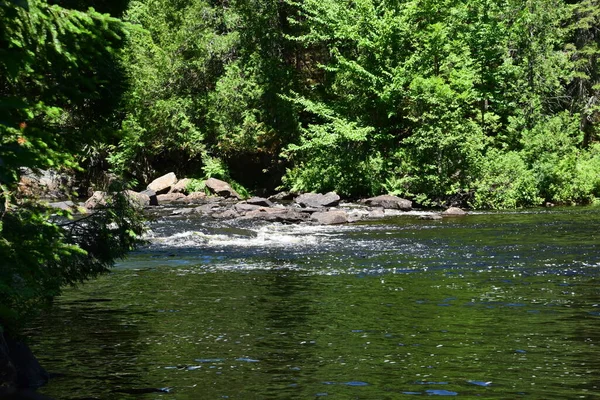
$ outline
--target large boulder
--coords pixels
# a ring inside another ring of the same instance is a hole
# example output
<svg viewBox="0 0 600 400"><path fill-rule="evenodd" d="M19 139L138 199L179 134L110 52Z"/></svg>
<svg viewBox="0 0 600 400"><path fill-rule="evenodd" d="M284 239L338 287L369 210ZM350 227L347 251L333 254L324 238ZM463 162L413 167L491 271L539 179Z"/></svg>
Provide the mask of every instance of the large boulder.
<svg viewBox="0 0 600 400"><path fill-rule="evenodd" d="M148 190L140 193L130 190L124 190L124 194L132 205L142 207L146 206L151 205L151 198L148 193ZM105 192L97 191L83 204L86 209L90 210L106 206L107 202L108 194Z"/></svg>
<svg viewBox="0 0 600 400"><path fill-rule="evenodd" d="M172 192L165 194L157 195L157 200L159 204L162 203L166 203L181 202L185 201L186 195L182 193L176 192Z"/></svg>
<svg viewBox="0 0 600 400"><path fill-rule="evenodd" d="M381 207L387 209L396 209L404 211L410 211L412 208L412 201L391 195L381 195L364 200L364 203L370 206L377 207Z"/></svg>
<svg viewBox="0 0 600 400"><path fill-rule="evenodd" d="M334 211L316 212L311 215L311 220L319 224L328 225L343 224L348 222L348 217L346 212L341 210L336 210Z"/></svg>
<svg viewBox="0 0 600 400"><path fill-rule="evenodd" d="M48 381L49 375L39 363L27 345L22 342L13 339L0 331L0 398L39 398L37 397L16 397L14 391L18 389L36 389L42 386Z"/></svg>
<svg viewBox="0 0 600 400"><path fill-rule="evenodd" d="M140 193L130 190L125 190L124 193L129 201L131 205L135 206L142 207L142 208L150 205L151 201L151 199L149 195L145 193Z"/></svg>
<svg viewBox="0 0 600 400"><path fill-rule="evenodd" d="M152 190L157 194L161 194L168 193L172 186L177 183L177 178L175 173L171 172L156 179L150 183L147 187L147 189Z"/></svg>
<svg viewBox="0 0 600 400"><path fill-rule="evenodd" d="M57 172L53 170L34 170L27 168L22 168L19 170L20 178L18 185L19 194L26 197L34 197L50 199L57 199L69 197L73 189L74 183L72 177L66 174Z"/></svg>
<svg viewBox="0 0 600 400"><path fill-rule="evenodd" d="M467 215L467 212L457 207L450 207L442 213L442 216L446 217L453 216L462 216Z"/></svg>
<svg viewBox="0 0 600 400"><path fill-rule="evenodd" d="M150 189L147 189L139 193L147 195L149 198L149 205L152 206L158 206L159 204L156 192Z"/></svg>
<svg viewBox="0 0 600 400"><path fill-rule="evenodd" d="M187 186L191 181L191 179L185 178L178 180L174 185L171 186L169 193L181 193L188 194Z"/></svg>
<svg viewBox="0 0 600 400"><path fill-rule="evenodd" d="M332 207L338 205L340 201L340 196L334 192L330 192L325 194L315 193L305 193L295 198L296 203L303 207L312 208L317 208Z"/></svg>
<svg viewBox="0 0 600 400"><path fill-rule="evenodd" d="M207 197L205 193L203 192L193 192L187 195L182 201L189 204L197 204L205 202Z"/></svg>
<svg viewBox="0 0 600 400"><path fill-rule="evenodd" d="M229 198L234 198L241 199L241 196L226 182L214 178L210 178L205 181L205 185L211 193L224 197Z"/></svg>
<svg viewBox="0 0 600 400"><path fill-rule="evenodd" d="M273 202L268 199L260 197L252 197L246 200L247 204L260 206L265 207L272 207L274 206Z"/></svg>
<svg viewBox="0 0 600 400"><path fill-rule="evenodd" d="M234 205L234 208L238 213L243 214L260 209L263 206L245 203L239 203Z"/></svg>
<svg viewBox="0 0 600 400"><path fill-rule="evenodd" d="M285 202L294 200L298 195L297 193L285 192L279 192L269 197L268 199L273 202Z"/></svg>
<svg viewBox="0 0 600 400"><path fill-rule="evenodd" d="M88 198L84 204L85 209L95 209L99 207L102 207L106 205L106 200L107 196L106 192L100 191L95 191L90 198Z"/></svg>

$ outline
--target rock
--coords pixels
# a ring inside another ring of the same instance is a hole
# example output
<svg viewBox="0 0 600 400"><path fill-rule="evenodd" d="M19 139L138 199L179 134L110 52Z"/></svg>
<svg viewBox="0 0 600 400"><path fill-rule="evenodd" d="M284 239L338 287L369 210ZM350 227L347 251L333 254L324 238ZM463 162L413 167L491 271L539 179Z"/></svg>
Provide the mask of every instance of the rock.
<svg viewBox="0 0 600 400"><path fill-rule="evenodd" d="M334 192L330 192L326 194L312 193L305 193L295 198L296 203L303 207L311 207L320 208L336 206L340 200L340 196Z"/></svg>
<svg viewBox="0 0 600 400"><path fill-rule="evenodd" d="M442 216L446 216L444 217L451 216L462 216L467 215L467 212L457 207L450 207L442 213Z"/></svg>
<svg viewBox="0 0 600 400"><path fill-rule="evenodd" d="M324 225L342 224L348 222L348 218L346 212L341 210L335 210L337 211L316 212L311 215L311 220Z"/></svg>
<svg viewBox="0 0 600 400"><path fill-rule="evenodd" d="M13 339L0 332L0 398L22 398L14 396L16 389L36 389L44 385L48 381L49 375L41 366L27 345L22 342ZM36 397L22 397L35 399ZM10 393L11 397L6 396Z"/></svg>
<svg viewBox="0 0 600 400"><path fill-rule="evenodd" d="M150 183L146 188L152 190L158 194L163 194L169 192L172 186L177 183L177 178L175 174L171 172L156 179Z"/></svg>
<svg viewBox="0 0 600 400"><path fill-rule="evenodd" d="M143 190L145 191L140 192L140 194L144 194L148 196L149 198L149 205L152 206L158 206L159 204L156 192L155 191L150 189Z"/></svg>
<svg viewBox="0 0 600 400"><path fill-rule="evenodd" d="M186 195L182 193L177 192L177 193L174 192L170 193L157 195L157 199L159 204L162 203L169 203L181 201L185 199Z"/></svg>
<svg viewBox="0 0 600 400"><path fill-rule="evenodd" d="M299 194L288 192L281 192L276 194L269 197L268 200L274 202L291 201L295 199L298 195Z"/></svg>
<svg viewBox="0 0 600 400"><path fill-rule="evenodd" d="M267 199L260 197L250 197L252 198L246 200L247 204L260 206L267 207L272 207L274 206L273 202Z"/></svg>
<svg viewBox="0 0 600 400"><path fill-rule="evenodd" d="M241 214L242 214L260 209L261 207L260 205L256 205L244 203L239 203L234 205L234 209Z"/></svg>
<svg viewBox="0 0 600 400"><path fill-rule="evenodd" d="M369 213L367 210L352 210L348 213L347 217L349 223L357 222L364 219L364 218L368 217Z"/></svg>
<svg viewBox="0 0 600 400"><path fill-rule="evenodd" d="M106 196L107 196L106 192L99 191L95 191L89 199L88 198L84 204L84 207L89 210L94 209L101 207L106 206Z"/></svg>
<svg viewBox="0 0 600 400"><path fill-rule="evenodd" d="M149 195L145 193L139 193L132 190L125 190L124 193L127 197L130 203L134 206L144 207L150 205L151 199Z"/></svg>
<svg viewBox="0 0 600 400"><path fill-rule="evenodd" d="M273 222L296 223L306 221L309 215L304 214L292 209L284 208L262 207L256 210L248 212L241 219L256 219Z"/></svg>
<svg viewBox="0 0 600 400"><path fill-rule="evenodd" d="M18 185L18 191L21 196L30 197L34 197L50 199L50 198L57 199L68 197L70 196L74 185L73 178L66 174L57 172L53 170L33 170L29 168L22 168L19 170L20 178Z"/></svg>
<svg viewBox="0 0 600 400"><path fill-rule="evenodd" d="M195 204L202 203L206 200L207 196L204 192L192 192L182 200L186 203L191 204Z"/></svg>
<svg viewBox="0 0 600 400"><path fill-rule="evenodd" d="M377 208L370 211L367 217L371 219L383 218L385 217L384 210L381 208Z"/></svg>
<svg viewBox="0 0 600 400"><path fill-rule="evenodd" d="M143 207L147 206L151 204L151 197L147 194L143 192L139 193L131 190L127 190L123 192L128 199L132 205ZM108 194L100 191L96 191L84 204L84 207L89 210L94 209L101 207L106 206L107 202Z"/></svg>
<svg viewBox="0 0 600 400"><path fill-rule="evenodd" d="M15 367L17 374L17 387L22 388L27 388L36 389L46 384L49 378L49 374L45 370L39 363L27 345L22 342L6 338L6 341L8 348L11 361Z"/></svg>
<svg viewBox="0 0 600 400"><path fill-rule="evenodd" d="M225 210L225 211L212 214L213 219L214 218L223 219L232 219L236 218L240 216L235 210L231 209L229 209Z"/></svg>
<svg viewBox="0 0 600 400"><path fill-rule="evenodd" d="M180 193L189 194L187 190L187 186L191 181L191 179L185 178L181 179L176 184L172 185L170 190L169 193Z"/></svg>
<svg viewBox="0 0 600 400"><path fill-rule="evenodd" d="M427 214L419 216L419 219L424 220L441 220L442 218L443 217L439 214Z"/></svg>
<svg viewBox="0 0 600 400"><path fill-rule="evenodd" d="M210 178L204 182L206 186L210 192L220 196L228 198L231 197L241 199L241 196L226 182L214 178Z"/></svg>
<svg viewBox="0 0 600 400"><path fill-rule="evenodd" d="M364 200L364 203L370 206L377 207L381 207L389 209L396 209L404 211L410 211L412 208L412 201L391 195L381 195Z"/></svg>

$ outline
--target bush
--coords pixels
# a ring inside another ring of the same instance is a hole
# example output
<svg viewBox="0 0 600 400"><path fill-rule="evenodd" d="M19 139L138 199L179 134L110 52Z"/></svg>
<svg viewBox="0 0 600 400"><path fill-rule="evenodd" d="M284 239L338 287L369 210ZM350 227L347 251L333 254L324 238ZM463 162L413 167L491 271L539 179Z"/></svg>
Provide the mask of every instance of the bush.
<svg viewBox="0 0 600 400"><path fill-rule="evenodd" d="M598 153L598 145L582 150L583 134L579 127L580 116L563 112L536 125L531 131L524 134L522 141L523 147L522 154L536 177L540 195L548 201L561 204L576 203L588 203L593 201L598 194L600 157Z"/></svg>
<svg viewBox="0 0 600 400"><path fill-rule="evenodd" d="M491 149L487 153L482 165L479 177L474 185L475 193L471 206L475 208L490 208L494 209L513 208L538 205L544 200L539 197L536 179L533 173L528 167L519 153L512 151L504 153L496 149Z"/></svg>
<svg viewBox="0 0 600 400"><path fill-rule="evenodd" d="M3 214L0 224L0 259L2 264L0 270L0 325L14 330L28 315L46 305L61 292L63 286L76 284L108 271L115 260L123 257L141 241L139 237L144 228L141 212L132 206L123 192L115 194L107 200L107 206L89 215L75 219L67 212L48 209L38 203L29 202L12 207Z"/></svg>

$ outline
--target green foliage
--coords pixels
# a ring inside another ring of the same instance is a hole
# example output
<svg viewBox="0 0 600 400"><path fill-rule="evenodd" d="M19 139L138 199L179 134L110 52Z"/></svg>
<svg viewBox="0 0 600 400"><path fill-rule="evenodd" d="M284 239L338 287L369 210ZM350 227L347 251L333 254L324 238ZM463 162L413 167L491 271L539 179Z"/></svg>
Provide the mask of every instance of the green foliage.
<svg viewBox="0 0 600 400"><path fill-rule="evenodd" d="M188 193L199 192L204 192L205 194L209 194L205 184L205 180L203 179L190 178L190 180L186 186L186 190Z"/></svg>
<svg viewBox="0 0 600 400"><path fill-rule="evenodd" d="M48 304L55 296L59 295L63 286L79 283L108 271L115 259L121 258L140 243L139 236L144 229L141 213L131 206L125 195L117 193L107 201L107 206L91 215L75 219L68 213L55 214L57 210L50 210L37 203L24 203L4 213L0 227L0 257L2 264L0 271L0 296L3 300L0 310L0 324L13 329L27 316Z"/></svg>
<svg viewBox="0 0 600 400"><path fill-rule="evenodd" d="M118 84L110 85L107 79L118 76L118 67L112 64L114 54L121 43L121 21L92 11L84 12L65 9L36 0L25 1L0 2L0 165L0 325L13 330L25 316L38 309L60 293L61 287L81 282L107 270L115 259L122 257L138 243L144 226L140 214L123 195L116 194L105 209L75 221L69 212L50 210L35 199L23 199L16 195L21 168L61 168L80 169L79 160L84 149L97 143L110 128L102 125L111 121L112 105L107 103L107 88L118 89Z"/></svg>
<svg viewBox="0 0 600 400"><path fill-rule="evenodd" d="M526 2L475 0L461 2L416 0L396 3L374 1L308 0L297 4L300 11L294 23L305 28L303 32L291 38L311 50L318 49L312 67L322 69L321 76L305 90L287 98L306 113L300 142L289 145L286 153L296 164L287 171L284 182L293 189L314 190L336 189L344 193L371 194L385 191L414 198L424 205L472 190L481 191L473 202L474 206L499 208L539 204L541 197L550 201L586 201L593 196L593 177L585 178L586 184L576 182L575 175L594 159L585 147L593 136L590 126L592 107L577 115L583 94L568 93L571 84L586 77L588 83L596 78L595 61L597 14L590 1L582 1L574 7L560 0L534 0ZM587 140L569 143L568 152L545 149L534 150L533 142L563 134L572 136L584 132ZM574 122L555 129L555 118L576 120L578 115L584 116L578 126ZM530 152L547 152L548 160L531 160ZM574 45L569 42L574 36L580 41ZM515 162L515 171L508 169L511 162ZM358 133L344 136L343 131ZM586 91L589 100L593 91Z"/></svg>
<svg viewBox="0 0 600 400"><path fill-rule="evenodd" d="M166 161L177 159L176 173L197 175L204 166L204 161L216 157L222 160L236 177L249 182L264 169L275 168L282 141L294 131L294 117L289 111L290 107L278 95L289 83L289 71L279 50L278 37L282 37L280 13L284 6L271 1L258 2L249 8L245 2L215 4L205 0L196 0L182 3L163 0L133 1L124 17L131 24L127 31L127 48L121 59L130 83L123 106L125 116L122 126L123 140L114 148L110 158L115 170L135 177L143 183L163 168ZM240 168L235 161L242 157L253 161Z"/></svg>
<svg viewBox="0 0 600 400"><path fill-rule="evenodd" d="M544 198L552 202L564 204L573 202L578 203L589 203L599 194L597 187L600 172L593 173L597 161L596 148L584 151L581 147L585 134L579 128L580 115L571 115L565 112L554 116L537 125L523 137L523 153L537 179L540 192Z"/></svg>
<svg viewBox="0 0 600 400"><path fill-rule="evenodd" d="M505 209L540 205L543 200L540 196L535 176L520 154L514 151L504 152L491 148L487 153L482 165L479 179L474 182L473 186L475 193L471 206L478 208Z"/></svg>
<svg viewBox="0 0 600 400"><path fill-rule="evenodd" d="M376 0L318 0L192 1L132 0L122 16L128 24L99 13L67 10L41 2L3 2L0 11L7 28L1 34L3 63L0 72L7 82L1 86L0 121L6 121L0 149L2 180L14 183L13 154L35 166L64 165L75 169L85 148L89 165L105 165L96 159L107 156L114 170L143 184L166 169L188 176L214 177L255 189L281 186L298 191L336 191L349 197L391 193L415 199L422 204L438 204L458 194L472 193L473 207L515 207L540 204L540 199L560 203L586 203L597 197L597 126L600 121L598 64L600 7L597 0L454 1L407 0L395 3ZM82 10L85 1L68 0L73 7ZM108 8L121 15L121 1ZM28 4L29 12L17 4Z"/></svg>

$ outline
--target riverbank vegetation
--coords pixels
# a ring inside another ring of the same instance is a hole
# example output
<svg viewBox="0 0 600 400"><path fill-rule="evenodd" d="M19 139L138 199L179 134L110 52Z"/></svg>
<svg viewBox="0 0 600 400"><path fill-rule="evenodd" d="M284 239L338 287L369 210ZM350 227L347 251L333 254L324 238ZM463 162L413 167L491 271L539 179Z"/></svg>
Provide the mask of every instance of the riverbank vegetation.
<svg viewBox="0 0 600 400"><path fill-rule="evenodd" d="M297 191L334 191L350 197L394 193L428 205L454 200L480 208L507 208L554 203L590 203L600 195L600 151L597 134L600 118L598 64L600 15L598 2L553 0L505 1L475 0L457 2L420 0L393 2L371 0L239 1L188 1L146 0L131 2L122 19L130 23L121 60L129 85L122 102L121 140L107 150L113 167L144 183L157 170L175 168L200 176L210 169L213 176L226 175L254 190L278 186Z"/></svg>
<svg viewBox="0 0 600 400"><path fill-rule="evenodd" d="M597 0L539 0L517 1L466 0L459 2L348 0L318 0L193 1L142 0L105 3L61 0L47 10L80 16L69 20L78 29L37 30L30 41L71 41L81 52L61 61L54 55L41 75L13 77L12 91L22 96L37 90L37 104L52 110L39 88L70 87L62 93L63 111L52 114L55 132L78 131L61 144L69 155L79 141L78 155L89 175L109 169L142 186L161 173L173 170L180 175L229 179L255 192L270 192L277 187L298 191L336 191L344 196L355 197L390 193L409 198L423 205L458 203L478 208L506 208L552 204L593 203L600 195L600 147L598 139L600 81L598 71L600 8ZM112 33L89 40L91 28ZM19 0L5 3L4 10L18 7ZM91 15L102 23L82 25ZM14 52L21 44L7 42L7 49ZM92 92L86 79L99 82ZM87 10L91 5L112 16ZM22 118L26 125L37 117L32 115Z"/></svg>

